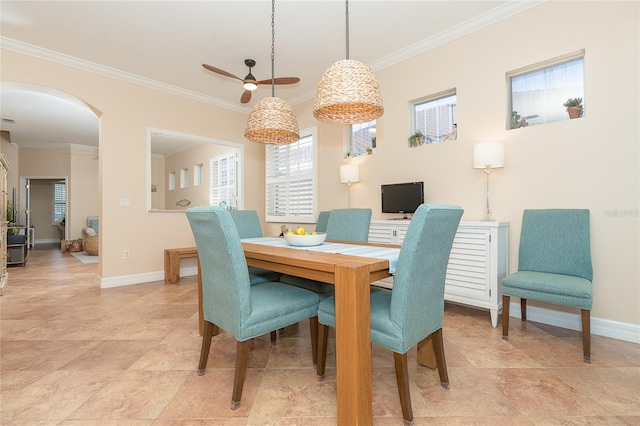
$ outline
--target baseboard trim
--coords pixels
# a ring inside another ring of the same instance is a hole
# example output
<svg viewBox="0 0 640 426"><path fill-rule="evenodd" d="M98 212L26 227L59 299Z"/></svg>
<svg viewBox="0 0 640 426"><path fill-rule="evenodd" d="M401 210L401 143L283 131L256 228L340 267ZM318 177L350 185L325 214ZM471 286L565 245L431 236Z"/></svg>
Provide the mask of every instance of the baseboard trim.
<svg viewBox="0 0 640 426"><path fill-rule="evenodd" d="M628 323L594 317L591 316L591 334L640 344L640 326ZM578 331L581 331L581 317L579 313L571 313L558 311L529 304L527 308L527 318L532 321ZM110 288L164 280L164 271L153 272L106 278L102 278L100 284L101 288ZM180 268L180 277L197 276L197 266ZM510 317L520 318L520 302L510 302Z"/></svg>
<svg viewBox="0 0 640 426"><path fill-rule="evenodd" d="M153 272L121 276L106 278L102 278L100 282L100 288L111 288L132 285L156 281L164 281L164 271L156 271ZM197 266L180 268L180 277L194 276L198 273Z"/></svg>
<svg viewBox="0 0 640 426"><path fill-rule="evenodd" d="M59 239L35 239L34 241L34 245L42 244L57 243L59 244L61 240Z"/></svg>
<svg viewBox="0 0 640 426"><path fill-rule="evenodd" d="M636 343L640 343L640 326L628 323L594 317L592 315L591 320L591 334ZM581 317L580 313L572 313L557 311L550 309L527 304L527 319L532 321L578 331L581 331ZM510 302L509 317L520 318L521 315L520 302Z"/></svg>

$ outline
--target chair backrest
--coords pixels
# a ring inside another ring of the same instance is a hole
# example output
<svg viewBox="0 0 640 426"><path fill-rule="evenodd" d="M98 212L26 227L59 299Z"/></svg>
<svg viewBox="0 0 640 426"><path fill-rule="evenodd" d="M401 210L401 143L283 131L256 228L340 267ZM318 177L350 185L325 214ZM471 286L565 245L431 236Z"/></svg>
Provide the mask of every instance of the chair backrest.
<svg viewBox="0 0 640 426"><path fill-rule="evenodd" d="M590 246L590 215L588 209L542 209L540 210L524 210L520 241L518 271L533 271L569 275L584 278L592 282L593 275Z"/></svg>
<svg viewBox="0 0 640 426"><path fill-rule="evenodd" d="M224 208L207 206L188 209L186 213L196 242L201 269L203 300L203 312L205 320L212 322L233 335L238 336L243 320L251 315L250 292L250 282L248 270L239 234L230 213Z"/></svg>
<svg viewBox="0 0 640 426"><path fill-rule="evenodd" d="M331 211L328 219L326 231L328 240L337 240L357 242L367 242L372 213L372 209L356 208L348 209L335 209Z"/></svg>
<svg viewBox="0 0 640 426"><path fill-rule="evenodd" d="M237 228L240 238L249 238L262 237L263 235L260 221L256 210L230 210L229 212Z"/></svg>
<svg viewBox="0 0 640 426"><path fill-rule="evenodd" d="M422 204L418 208L412 218L403 241L398 260L392 291L390 317L392 322L403 331L405 347L410 348L425 337L442 327L444 311L444 292L446 271L453 242L463 211L459 206L428 204Z"/></svg>
<svg viewBox="0 0 640 426"><path fill-rule="evenodd" d="M315 229L316 232L326 232L328 220L329 219L330 211L323 211L319 213Z"/></svg>

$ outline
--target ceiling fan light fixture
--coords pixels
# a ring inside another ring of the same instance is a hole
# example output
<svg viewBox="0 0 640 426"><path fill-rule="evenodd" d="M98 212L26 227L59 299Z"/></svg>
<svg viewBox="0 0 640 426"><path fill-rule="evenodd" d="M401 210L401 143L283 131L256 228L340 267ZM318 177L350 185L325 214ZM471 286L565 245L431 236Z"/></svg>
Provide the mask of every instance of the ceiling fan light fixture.
<svg viewBox="0 0 640 426"><path fill-rule="evenodd" d="M268 144L289 144L299 140L299 130L297 120L292 108L282 99L275 97L268 97L259 101L250 112L244 134L247 139L254 142Z"/></svg>
<svg viewBox="0 0 640 426"><path fill-rule="evenodd" d="M247 75L243 81L243 88L246 90L252 91L256 90L258 86L255 78L251 73L247 74Z"/></svg>

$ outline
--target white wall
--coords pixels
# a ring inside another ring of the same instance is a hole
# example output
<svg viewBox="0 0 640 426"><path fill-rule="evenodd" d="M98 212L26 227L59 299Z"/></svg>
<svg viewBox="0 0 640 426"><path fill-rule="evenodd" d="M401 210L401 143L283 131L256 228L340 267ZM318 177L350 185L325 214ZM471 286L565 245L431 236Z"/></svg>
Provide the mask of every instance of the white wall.
<svg viewBox="0 0 640 426"><path fill-rule="evenodd" d="M506 142L506 165L492 175L492 207L498 220L510 221L510 267L515 271L522 210L526 208L575 207L591 209L594 270L594 317L640 325L639 220L639 86L639 2L569 2L551 1L376 73L385 103L385 115L378 121L377 154L362 159L361 182L352 186L352 205L372 207L376 218L380 218L379 186L383 183L425 180L427 201L456 203L465 209L463 220L477 220L483 215L485 178L482 172L471 167L473 143L493 139ZM162 248L193 245L193 239L184 214L147 214L146 128L155 127L245 144L245 209L256 209L264 219L264 146L244 141L243 133L246 115L3 49L1 68L3 80L29 82L57 88L94 106L100 117L101 276L103 284L141 282L162 272ZM505 72L581 49L586 49L586 116L580 119L515 130L506 130L507 98ZM413 149L408 148L406 140L410 133L410 100L454 87L458 90L458 141ZM347 189L338 179L339 166L343 161L348 126L319 125L311 114L311 101L295 106L300 128L318 126L319 152L320 209L346 207ZM279 224L265 224L266 235L279 231ZM131 208L119 208L120 198L130 198ZM122 260L122 249L131 249L132 259Z"/></svg>
<svg viewBox="0 0 640 426"><path fill-rule="evenodd" d="M472 146L479 141L498 140L505 142L505 167L491 174L491 206L497 220L510 222L510 271L517 270L519 236L523 209L532 208L588 208L591 212L592 253L594 269L592 316L640 325L639 216L640 177L639 172L639 107L640 43L638 2L565 2L551 1L376 73L384 101L385 113L377 122L377 154L360 158L360 182L352 186L351 206L373 208L374 218L390 217L380 212L380 184L423 180L426 202L458 204L466 210L462 220L481 220L485 203L485 173L472 167ZM506 72L585 48L585 114L583 118L506 131L508 113ZM408 148L407 139L411 132L411 100L456 87L458 98L458 140L416 148ZM342 194L342 207L346 207L346 185L335 184L338 174L336 163L344 152L320 132L320 146L333 165L320 168L321 200L330 191ZM309 103L295 109L299 117L308 115ZM321 203L323 209L334 206Z"/></svg>

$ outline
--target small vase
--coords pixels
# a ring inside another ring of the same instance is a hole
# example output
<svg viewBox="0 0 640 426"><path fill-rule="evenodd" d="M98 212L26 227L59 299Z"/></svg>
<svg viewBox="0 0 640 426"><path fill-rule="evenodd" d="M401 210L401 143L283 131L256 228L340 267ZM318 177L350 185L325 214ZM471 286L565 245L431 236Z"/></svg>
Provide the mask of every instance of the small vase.
<svg viewBox="0 0 640 426"><path fill-rule="evenodd" d="M582 114L582 106L571 106L573 107L568 107L567 109L570 119L580 118Z"/></svg>

